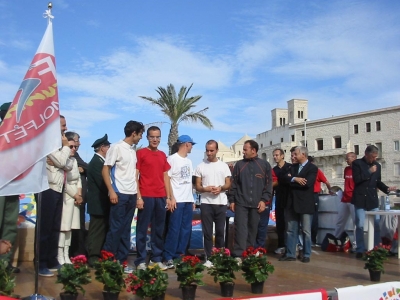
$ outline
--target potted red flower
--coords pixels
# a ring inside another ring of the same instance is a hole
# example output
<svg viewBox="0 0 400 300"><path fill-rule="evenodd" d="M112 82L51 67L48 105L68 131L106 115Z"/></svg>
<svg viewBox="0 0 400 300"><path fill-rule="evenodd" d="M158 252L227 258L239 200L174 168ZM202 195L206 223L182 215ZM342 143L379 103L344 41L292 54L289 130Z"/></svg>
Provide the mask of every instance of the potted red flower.
<svg viewBox="0 0 400 300"><path fill-rule="evenodd" d="M208 270L208 274L214 276L214 282L219 282L221 287L221 295L224 297L233 297L234 281L236 278L234 272L239 271L240 267L235 259L230 254L230 250L226 248L213 248L211 256L207 259L213 263L212 267Z"/></svg>
<svg viewBox="0 0 400 300"><path fill-rule="evenodd" d="M267 251L265 248L260 247L256 248L252 247L248 247L242 254L242 263L241 268L244 273L242 274L246 281L251 284L252 292L254 293L261 294L263 291L264 282L268 277L274 270L274 266L268 260L266 255Z"/></svg>
<svg viewBox="0 0 400 300"><path fill-rule="evenodd" d="M179 287L182 289L183 300L192 300L195 298L195 294L197 286L201 286L205 284L202 280L205 267L197 256L187 255L174 260L175 268L175 272L177 275L177 279L180 283Z"/></svg>
<svg viewBox="0 0 400 300"><path fill-rule="evenodd" d="M78 295L78 289L85 296L85 291L83 286L91 282L90 271L87 265L87 258L83 255L79 255L71 258L72 264L64 264L58 271L57 279L56 283L60 283L64 286L61 288L65 291L59 294L62 300L77 299Z"/></svg>
<svg viewBox="0 0 400 300"><path fill-rule="evenodd" d="M363 258L366 262L364 268L364 269L368 269L370 274L370 280L373 281L380 281L380 277L381 273L384 273L384 268L383 264L386 259L387 261L387 259L389 255L390 246L387 246L380 244L377 246L375 246L372 250L368 251L364 254Z"/></svg>

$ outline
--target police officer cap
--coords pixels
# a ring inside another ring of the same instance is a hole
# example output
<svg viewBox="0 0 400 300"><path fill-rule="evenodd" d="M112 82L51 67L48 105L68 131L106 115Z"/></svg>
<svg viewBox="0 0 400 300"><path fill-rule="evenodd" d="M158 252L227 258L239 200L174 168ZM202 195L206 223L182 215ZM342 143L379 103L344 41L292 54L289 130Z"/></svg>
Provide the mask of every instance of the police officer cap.
<svg viewBox="0 0 400 300"><path fill-rule="evenodd" d="M8 111L9 108L11 104L11 102L9 102L2 104L0 107L0 111Z"/></svg>
<svg viewBox="0 0 400 300"><path fill-rule="evenodd" d="M112 144L108 141L108 137L106 133L103 137L96 140L91 147L95 148L95 149L103 145L105 145L106 146Z"/></svg>

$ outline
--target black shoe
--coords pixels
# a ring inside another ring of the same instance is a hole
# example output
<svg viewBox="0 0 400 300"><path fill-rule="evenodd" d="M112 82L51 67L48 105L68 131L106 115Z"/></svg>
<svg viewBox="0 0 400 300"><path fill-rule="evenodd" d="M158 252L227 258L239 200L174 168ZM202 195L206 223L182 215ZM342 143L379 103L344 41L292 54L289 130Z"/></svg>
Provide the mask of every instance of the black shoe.
<svg viewBox="0 0 400 300"><path fill-rule="evenodd" d="M298 254L297 259L302 260L303 258L303 254L304 256L303 251L304 250L299 250Z"/></svg>
<svg viewBox="0 0 400 300"><path fill-rule="evenodd" d="M20 269L17 267L15 267L10 264L9 264L7 268L9 271L10 269L12 273L20 273Z"/></svg>
<svg viewBox="0 0 400 300"><path fill-rule="evenodd" d="M302 263L309 263L310 262L310 258L308 257L303 257L301 260Z"/></svg>
<svg viewBox="0 0 400 300"><path fill-rule="evenodd" d="M296 261L296 258L287 256L282 256L284 257L279 258L279 261Z"/></svg>
<svg viewBox="0 0 400 300"><path fill-rule="evenodd" d="M356 258L359 259L363 258L363 253L359 252L356 253Z"/></svg>

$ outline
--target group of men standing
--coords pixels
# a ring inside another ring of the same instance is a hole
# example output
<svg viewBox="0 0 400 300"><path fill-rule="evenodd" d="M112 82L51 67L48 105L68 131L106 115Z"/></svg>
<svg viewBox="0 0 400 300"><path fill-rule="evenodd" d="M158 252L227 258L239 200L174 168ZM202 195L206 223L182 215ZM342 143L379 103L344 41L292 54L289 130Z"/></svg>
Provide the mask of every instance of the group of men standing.
<svg viewBox="0 0 400 300"><path fill-rule="evenodd" d="M98 260L102 249L109 251L122 263L126 263L131 243L131 223L137 207L136 243L137 255L135 266L139 269L146 269L147 255L146 245L148 228L151 223L151 254L149 265L157 265L164 270L174 267L174 260L186 252L190 241L192 219L194 207L192 177L195 177L194 187L201 196L201 216L206 258L210 257L213 245L213 223L215 223L215 247L225 247L225 223L228 206L235 214L235 233L233 255L239 261L244 250L249 246L264 246L267 233L265 228L268 220L274 193L276 198L275 209L278 246L276 253L284 253L279 261L295 261L300 230L303 238L303 254L299 259L304 263L310 262L312 239L312 225L317 206L315 187L319 170L310 160L305 146L292 147L291 152L292 165L284 161L285 151L276 148L272 153L276 164L273 169L268 162L258 157L258 143L252 140L245 141L243 148L243 159L237 162L232 170L217 157L218 143L211 139L205 144L207 158L194 169L188 155L195 143L190 136L184 135L179 137L175 146L176 152L168 157L158 148L161 138L161 129L153 125L147 129L148 146L137 151L135 147L141 139L145 129L142 123L130 120L124 128L125 138L111 146L107 134L93 143L95 153L89 164L84 163L78 155L80 171L87 179L87 211L90 215L90 223L87 241L87 251L90 266ZM357 159L352 151L345 156L349 166L344 171L345 187L339 210L336 236L341 234L350 214L356 227L357 258L365 251L363 228L366 210L377 210L379 205L377 189L387 194L396 189L381 182L381 167L376 161L378 150L375 146L367 146L363 159ZM58 268L57 249L66 173L72 168L67 164L71 147L64 133L67 129L65 117L60 116L61 136L62 147L47 157L47 170L50 189L41 193L40 220L40 238L36 241L40 243L39 262L39 276L53 276L52 271ZM379 243L379 221L375 221L375 244ZM16 202L11 198L3 198L0 202L4 206ZM127 264L124 270L127 274L134 270ZM79 144L79 135L75 134L75 142ZM206 266L210 268L211 264L207 259ZM8 216L0 215L0 220Z"/></svg>

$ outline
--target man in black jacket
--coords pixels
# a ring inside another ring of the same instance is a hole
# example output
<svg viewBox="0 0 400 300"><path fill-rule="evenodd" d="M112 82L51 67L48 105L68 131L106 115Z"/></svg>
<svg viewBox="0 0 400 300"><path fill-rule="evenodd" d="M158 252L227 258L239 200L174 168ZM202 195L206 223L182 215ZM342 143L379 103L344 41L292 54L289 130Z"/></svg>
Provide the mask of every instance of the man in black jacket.
<svg viewBox="0 0 400 300"><path fill-rule="evenodd" d="M371 211L378 210L379 205L379 201L377 193L377 189L378 189L387 194L391 191L396 190L396 187L387 187L381 180L381 168L380 164L376 162L378 155L378 147L371 145L366 148L364 157L356 160L352 162L353 179L355 184L351 203L353 204L355 209L356 233L356 241L357 245L356 252L356 257L361 258L366 250L364 240L364 231L365 211ZM374 245L380 244L380 239L379 216L376 215L374 227Z"/></svg>
<svg viewBox="0 0 400 300"><path fill-rule="evenodd" d="M287 247L285 256L281 257L279 261L295 261L296 247L298 236L299 226L301 222L302 227L304 246L304 256L300 258L303 263L310 263L311 247L311 224L313 215L315 210L314 195L314 184L316 179L318 168L308 161L308 150L305 146L300 146L295 148L294 155L297 163L294 163L286 175L286 180L290 185L290 194L285 207L285 219L287 223Z"/></svg>
<svg viewBox="0 0 400 300"><path fill-rule="evenodd" d="M270 206L272 197L272 184L271 165L266 161L257 157L258 147L258 143L252 140L248 140L244 142L243 153L244 159L236 163L233 171L232 178L231 194L229 199L230 205L230 209L235 212L235 238L233 256L239 258L241 257L243 251L249 246L253 246L255 242L260 215L266 208Z"/></svg>
<svg viewBox="0 0 400 300"><path fill-rule="evenodd" d="M100 254L102 248L108 231L110 204L108 196L108 189L104 182L102 175L102 171L106 154L111 145L106 134L101 138L97 139L92 146L94 149L95 153L88 165L87 172L87 181L88 185L87 200L87 211L90 215L90 222L87 240L87 245L89 261L89 265L93 266L96 261L101 257Z"/></svg>

